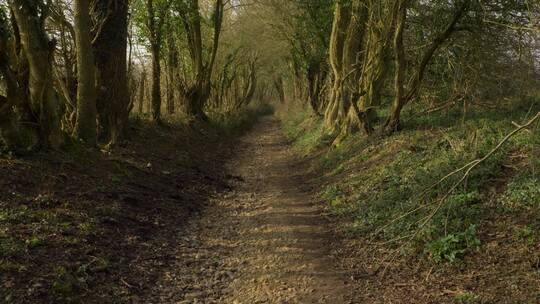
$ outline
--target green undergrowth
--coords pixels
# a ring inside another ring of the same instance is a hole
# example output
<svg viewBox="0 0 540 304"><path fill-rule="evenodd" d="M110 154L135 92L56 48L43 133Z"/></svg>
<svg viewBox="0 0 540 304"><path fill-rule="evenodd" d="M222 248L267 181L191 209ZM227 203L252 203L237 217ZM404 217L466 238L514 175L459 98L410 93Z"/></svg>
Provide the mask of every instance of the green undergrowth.
<svg viewBox="0 0 540 304"><path fill-rule="evenodd" d="M209 115L211 124L219 130L231 135L241 134L250 129L257 121L262 116L274 114L274 109L272 105L265 103L257 103L241 110L222 113L224 112L211 112Z"/></svg>
<svg viewBox="0 0 540 304"><path fill-rule="evenodd" d="M500 142L514 127L513 122L521 123L538 111L540 102L532 100L519 104L508 105L504 110L474 109L464 120L460 110L423 115L404 113L404 130L391 136L374 135L368 138L360 134L349 137L336 147L329 147L329 141L325 137L321 121L302 111L286 116L283 120L284 133L294 142L295 151L305 156L319 150L316 166L323 173L320 178L327 186L320 194L327 203L328 211L335 216L343 218L343 227L352 236L362 237L391 248L399 248L405 255L421 255L437 263L452 262L471 252L481 249L481 230L483 221L494 214L509 216L526 214L527 226L516 231L531 244L537 241L540 234L540 205L540 123L512 137L508 143L472 171L465 181L453 191L449 191L462 175L456 175L434 187L430 187L449 173L486 154Z"/></svg>
<svg viewBox="0 0 540 304"><path fill-rule="evenodd" d="M237 110L226 111L220 110L211 110L207 111L208 119L209 119L208 124L213 130L230 135L239 135L249 130L257 121L262 116L274 114L274 106L268 103L262 102L255 102L250 105ZM164 115L162 120L165 124L170 125L188 126L193 125L193 119L180 112L170 115ZM147 113L143 114L133 114L133 123L146 123L151 121L151 116Z"/></svg>
<svg viewBox="0 0 540 304"><path fill-rule="evenodd" d="M293 111L292 113L287 115L286 119L283 120L283 129L287 137L293 140L293 144L296 151L302 154L307 155L314 151L323 147L329 143L323 132L322 118L311 116L304 111Z"/></svg>

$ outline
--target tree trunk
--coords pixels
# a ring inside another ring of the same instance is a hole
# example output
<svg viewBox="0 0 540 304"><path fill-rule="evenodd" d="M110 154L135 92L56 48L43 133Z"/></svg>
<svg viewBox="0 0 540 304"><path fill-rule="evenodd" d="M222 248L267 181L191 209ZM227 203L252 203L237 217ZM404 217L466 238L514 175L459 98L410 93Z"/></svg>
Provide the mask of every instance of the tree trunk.
<svg viewBox="0 0 540 304"><path fill-rule="evenodd" d="M322 66L323 65L321 62L313 60L308 65L306 75L308 86L308 96L310 104L314 114L319 117L324 117L320 112L321 103L320 105L320 98L321 92L323 88L323 83L326 77L326 72Z"/></svg>
<svg viewBox="0 0 540 304"><path fill-rule="evenodd" d="M161 120L161 73L160 52L160 48L159 44L153 44L152 47L152 84L151 93L152 117L154 121L159 123Z"/></svg>
<svg viewBox="0 0 540 304"><path fill-rule="evenodd" d="M400 129L400 115L404 102L404 88L405 66L405 54L403 42L403 35L407 13L407 7L405 3L406 0L399 0L395 35L394 42L394 54L396 70L395 72L394 87L395 92L394 101L392 107L391 114L386 124L386 130L389 132L393 132Z"/></svg>
<svg viewBox="0 0 540 304"><path fill-rule="evenodd" d="M10 0L9 4L17 23L21 44L24 51L24 55L28 63L29 74L28 87L30 104L33 112L36 113L39 131L40 143L45 147L58 147L63 143L63 138L60 126L59 99L53 85L53 79L52 66L54 46L48 38L44 28L45 15L42 11L46 11L45 4L39 1Z"/></svg>
<svg viewBox="0 0 540 304"><path fill-rule="evenodd" d="M219 41L223 17L223 0L215 0L213 15L213 35L212 48L209 53L208 61L204 60L201 26L201 17L199 9L199 0L191 0L186 10L181 11L182 16L188 40L193 70L193 77L191 85L186 90L184 96L186 104L185 110L187 115L191 116L198 120L208 121L208 117L204 112L205 105L210 95L211 85L211 77L219 45Z"/></svg>
<svg viewBox="0 0 540 304"><path fill-rule="evenodd" d="M208 121L208 117L203 110L203 106L207 100L210 92L209 89L209 84L205 84L203 80L200 80L196 82L197 83L186 90L185 98L186 104L186 114L198 120L204 121Z"/></svg>
<svg viewBox="0 0 540 304"><path fill-rule="evenodd" d="M405 105L418 95L420 89L424 78L427 67L434 55L441 45L448 40L455 31L458 23L468 9L470 4L470 0L463 1L456 9L451 20L444 31L439 34L424 51L419 64L413 73L410 83L406 89L404 84L405 64L405 53L403 43L403 36L404 24L406 17L408 0L399 0L399 11L397 19L395 40L394 43L396 62L397 67L395 73L395 91L395 96L390 115L385 124L385 132L390 133L395 132L401 128L400 114Z"/></svg>
<svg viewBox="0 0 540 304"><path fill-rule="evenodd" d="M154 6L154 0L147 0L146 4L147 12L147 27L149 32L150 38L152 61L152 78L151 101L151 107L152 117L155 122L160 123L161 119L161 61L160 63L161 56L162 32L168 8L165 9L161 8L157 13Z"/></svg>
<svg viewBox="0 0 540 304"><path fill-rule="evenodd" d="M304 99L304 88L303 90L304 84L303 77L298 59L294 58L291 63L291 67L293 79L293 100L301 102L303 105Z"/></svg>
<svg viewBox="0 0 540 304"><path fill-rule="evenodd" d="M20 142L19 123L13 110L18 101L15 97L18 95L17 82L14 74L10 67L10 57L8 52L9 28L6 17L1 10L0 13L0 75L6 85L5 90L6 96L0 95L0 143L2 143L10 150L15 150L24 145Z"/></svg>
<svg viewBox="0 0 540 304"><path fill-rule="evenodd" d="M77 77L78 81L77 92L77 118L74 133L75 137L91 145L96 145L96 107L95 74L94 59L91 46L90 29L89 2L86 0L74 0L74 7L75 31L77 60Z"/></svg>
<svg viewBox="0 0 540 304"><path fill-rule="evenodd" d="M128 14L129 0L93 0L92 17L100 22L100 26L93 26L100 31L94 33L94 51L97 68L97 102L98 118L101 132L100 137L113 145L126 136L128 120L129 97L127 67Z"/></svg>
<svg viewBox="0 0 540 304"><path fill-rule="evenodd" d="M360 53L364 39L364 34L366 26L367 6L362 0L350 0L348 1L341 1L336 4L336 9L330 47L330 60L334 74L334 79L330 102L325 115L325 125L328 133L337 138L336 144L350 134L358 129L358 122L357 117L351 107L353 101L358 94L360 71L363 63L359 60Z"/></svg>
<svg viewBox="0 0 540 304"><path fill-rule="evenodd" d="M146 72L144 69L142 73L141 72L141 77L139 87L139 93L138 98L139 96L138 111L139 115L142 115L144 111L145 90L146 86Z"/></svg>
<svg viewBox="0 0 540 304"><path fill-rule="evenodd" d="M273 83L274 83L274 87L278 96L278 98L281 104L285 103L285 93L284 89L283 80L282 76L277 76L276 78L275 76Z"/></svg>
<svg viewBox="0 0 540 304"><path fill-rule="evenodd" d="M252 100L255 94L257 86L257 80L256 63L254 59L249 63L247 72L244 76L243 83L244 88L243 89L243 95L240 99L235 109L240 109L240 108L248 105Z"/></svg>
<svg viewBox="0 0 540 304"><path fill-rule="evenodd" d="M360 129L361 121L357 115L355 110L357 106L358 97L360 93L359 79L360 79L362 68L365 63L361 60L360 55L363 49L364 37L366 29L368 11L368 7L360 0L353 0L351 8L351 15L346 34L346 38L344 47L343 62L343 69L342 73L344 80L342 84L343 90L342 96L343 110L347 112L340 126L341 132L338 142L343 139L356 132Z"/></svg>
<svg viewBox="0 0 540 304"><path fill-rule="evenodd" d="M345 106L343 103L343 73L343 52L346 35L346 31L350 17L350 0L338 0L335 6L334 16L329 51L329 59L333 74L333 78L332 87L330 93L330 100L325 113L324 125L327 133L335 136L343 119L346 114Z"/></svg>
<svg viewBox="0 0 540 304"><path fill-rule="evenodd" d="M167 72L167 110L168 114L174 114L176 109L175 108L175 97L176 85L175 72L178 67L178 54L172 38L169 38L168 43L168 49Z"/></svg>
<svg viewBox="0 0 540 304"><path fill-rule="evenodd" d="M12 107L6 107L0 111L0 142L9 150L15 151L20 148L24 148L24 143L20 142L21 137L19 127L19 123L16 119L16 115L12 109ZM3 96L0 96L0 107L7 102L7 98Z"/></svg>
<svg viewBox="0 0 540 304"><path fill-rule="evenodd" d="M395 19L395 13L391 5L379 6L375 1L371 0L369 3L369 15L366 28L366 40L364 48L363 46L364 53L360 83L358 99L353 109L358 117L361 127L366 135L373 133L378 118L376 108L381 104L382 92L390 70L391 62L392 39L394 38L394 21L388 22Z"/></svg>

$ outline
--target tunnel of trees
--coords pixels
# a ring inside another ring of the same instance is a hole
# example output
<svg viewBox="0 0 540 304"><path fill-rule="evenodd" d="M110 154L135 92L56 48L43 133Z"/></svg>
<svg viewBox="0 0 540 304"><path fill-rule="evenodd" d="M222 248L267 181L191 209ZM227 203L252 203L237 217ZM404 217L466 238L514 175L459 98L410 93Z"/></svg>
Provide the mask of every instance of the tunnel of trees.
<svg viewBox="0 0 540 304"><path fill-rule="evenodd" d="M329 214L346 233L344 239L360 239L353 250L369 250L353 267L385 260L376 271L351 275L363 279L379 278L370 287L374 294L396 283L381 278L394 260L415 255L433 264L407 267L406 274L445 293L448 288L427 284L429 278L464 280L489 277L504 268L509 281L515 272L522 276L507 287L529 299L539 300L540 238L540 0L0 0L0 295L16 284L18 296L42 283L23 278L2 282L3 271L13 278L22 273L41 271L31 259L34 248L45 265L40 275L45 278L63 254L31 234L41 232L51 239L66 237L58 230L72 228L85 236L57 242L78 248L65 254L75 260L102 254L112 261L118 251L125 255L109 264L97 258L72 271L76 275L103 266L92 274L97 286L113 276L119 290L139 287L122 281L131 258L143 264L155 257L133 258L132 253L152 249L166 257L173 256L163 244L177 240L176 228L191 223L184 219L198 213L214 193L235 193L237 184L251 182L228 171L232 167L257 167L263 177L269 164L287 163L281 152L289 147L313 167L308 171L319 178L293 187L299 191L310 187L325 204L324 217ZM248 132L266 108L275 115L264 125L280 135L255 129L260 138L248 137L255 148L246 148L231 126ZM495 239L506 257L486 245L482 256L438 273L440 263L452 262ZM61 269L47 300L64 297L66 267ZM277 192L289 193L285 186L299 178L302 165L289 166ZM91 284L80 280L73 285L87 286L71 292L92 296ZM279 157L247 165L268 151ZM515 259L528 266L508 270L506 261ZM503 290L501 281L486 281L483 287ZM251 175L260 189L274 185ZM73 225L57 218L64 212ZM142 285L155 287L152 276ZM500 295L481 303L497 303ZM103 232L99 237L91 235L90 229ZM103 251L84 250L90 244ZM149 273L160 267L146 264ZM45 216L26 216L24 212L41 214ZM108 242L111 234L119 244ZM470 267L469 277L460 276ZM130 299L118 303L139 303ZM141 273L129 269L134 277Z"/></svg>
<svg viewBox="0 0 540 304"><path fill-rule="evenodd" d="M91 146L97 143L113 144L127 136L129 116L150 113L153 121L160 124L163 109L170 115L179 113L197 120L207 120L207 111L232 111L248 105L256 94L269 96L270 86L257 86L259 68L257 51L236 42L237 34L230 28L223 34L223 26L230 25L240 18L238 9L230 1L161 1L118 1L3 1L0 5L2 68L0 91L2 103L2 126L0 132L3 145L9 149L22 150L53 147L58 148L70 140L81 141ZM222 42L222 36L228 40Z"/></svg>
<svg viewBox="0 0 540 304"><path fill-rule="evenodd" d="M1 79L2 117L1 138L4 145L13 149L30 149L38 147L59 147L70 138L88 143L114 143L126 136L129 116L150 113L153 121L160 123L163 110L168 114L180 113L198 120L208 120L208 113L233 111L249 104L253 98L284 101L289 100L309 105L315 115L324 117L326 132L337 142L355 132L391 134L405 126L400 113L412 103L420 103L427 108L439 106L436 100L466 105L474 99L502 98L515 94L525 94L526 89L537 86L538 3L534 1L487 1L467 0L445 1L391 1L353 0L281 1L277 0L241 1L104 0L100 1L9 1L1 2Z"/></svg>

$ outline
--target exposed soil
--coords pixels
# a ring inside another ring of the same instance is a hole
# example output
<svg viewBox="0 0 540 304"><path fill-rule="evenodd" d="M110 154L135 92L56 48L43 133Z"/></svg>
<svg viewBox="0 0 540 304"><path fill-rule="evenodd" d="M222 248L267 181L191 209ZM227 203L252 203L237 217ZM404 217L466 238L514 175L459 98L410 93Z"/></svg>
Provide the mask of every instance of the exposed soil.
<svg viewBox="0 0 540 304"><path fill-rule="evenodd" d="M326 219L322 216L319 208L313 203L311 191L306 183L306 166L294 156L281 132L279 123L274 117L264 117L251 133L243 138L235 149L235 156L226 166L234 177L233 190L214 199L214 206L205 210L201 218L193 223L190 246L181 246L175 255L176 259L169 272L160 281L152 297L165 303L352 303L352 290L347 285L348 277L337 265L333 250L336 241Z"/></svg>
<svg viewBox="0 0 540 304"><path fill-rule="evenodd" d="M279 123L275 117L264 117L249 134L239 139L224 139L210 129L190 130L175 127L159 128L140 125L136 128L136 136L128 145L111 152L78 151L74 153L51 153L23 158L5 158L1 160L1 228L2 246L10 247L1 252L0 299L10 303L259 303L352 303L352 288L346 285L348 277L337 265L333 248L336 241L328 222L312 200L312 190L306 182L307 166L294 156L281 132Z"/></svg>

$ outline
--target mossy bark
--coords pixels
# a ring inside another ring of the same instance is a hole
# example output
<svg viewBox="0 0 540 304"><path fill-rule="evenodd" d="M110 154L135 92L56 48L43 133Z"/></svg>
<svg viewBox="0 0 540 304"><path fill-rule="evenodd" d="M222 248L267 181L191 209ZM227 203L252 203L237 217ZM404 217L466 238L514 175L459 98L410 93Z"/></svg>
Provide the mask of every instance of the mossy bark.
<svg viewBox="0 0 540 304"><path fill-rule="evenodd" d="M17 105L17 100L14 98L17 94L17 81L15 80L15 76L10 66L10 55L8 51L9 47L9 26L7 22L7 17L0 10L0 74L2 79L5 84L1 87L5 92L6 96L0 95L0 142L11 151L19 147L19 123L17 120L13 109Z"/></svg>
<svg viewBox="0 0 540 304"><path fill-rule="evenodd" d="M165 19L164 12L157 13L156 10L154 0L147 0L146 4L148 19L147 24L150 37L150 43L152 67L152 76L151 99L151 107L152 117L155 122L160 123L161 121L161 102L162 104L161 95L161 54L162 32L164 21Z"/></svg>
<svg viewBox="0 0 540 304"><path fill-rule="evenodd" d="M390 7L391 1L384 7L374 6L374 2L371 2L371 11L368 23L368 28L366 48L366 56L364 60L363 73L360 85L362 93L358 100L358 108L362 117L360 120L363 131L368 135L374 132L378 117L376 109L382 104L382 91L388 78L391 66L393 33L395 29L392 22L382 22L383 20L393 20L395 13Z"/></svg>
<svg viewBox="0 0 540 304"><path fill-rule="evenodd" d="M354 112L352 103L357 101L357 97L359 94L359 80L361 74L363 63L361 56L365 40L365 34L367 21L368 7L366 1L358 0L342 1L336 4L336 8L330 46L330 61L333 73L333 83L330 98L330 102L325 113L325 127L329 135L333 136L337 136L337 142L358 129L358 119Z"/></svg>
<svg viewBox="0 0 540 304"><path fill-rule="evenodd" d="M24 59L28 65L28 98L31 110L37 118L36 121L39 131L39 138L41 146L56 148L60 146L64 140L63 134L60 128L60 108L58 96L53 85L53 78L52 65L54 49L54 44L49 39L44 27L47 7L43 2L39 1L10 0L9 4L15 18L18 32L20 36L20 43L24 52Z"/></svg>
<svg viewBox="0 0 540 304"><path fill-rule="evenodd" d="M342 121L348 112L348 107L345 103L343 88L343 52L345 44L346 34L347 27L350 19L350 12L351 2L347 0L340 0L335 3L334 17L330 41L329 54L329 60L333 75L330 93L330 99L324 115L324 124L325 132L331 136L335 136L339 131Z"/></svg>
<svg viewBox="0 0 540 304"><path fill-rule="evenodd" d="M89 2L86 0L74 0L74 7L75 31L77 61L77 118L74 133L75 137L85 142L90 145L97 145L96 139L97 135L96 128L96 98L94 58L91 45L90 28Z"/></svg>
<svg viewBox="0 0 540 304"><path fill-rule="evenodd" d="M161 106L162 102L161 97L161 77L160 46L157 44L153 44L151 48L152 57L152 79L151 96L152 118L155 122L161 122Z"/></svg>

